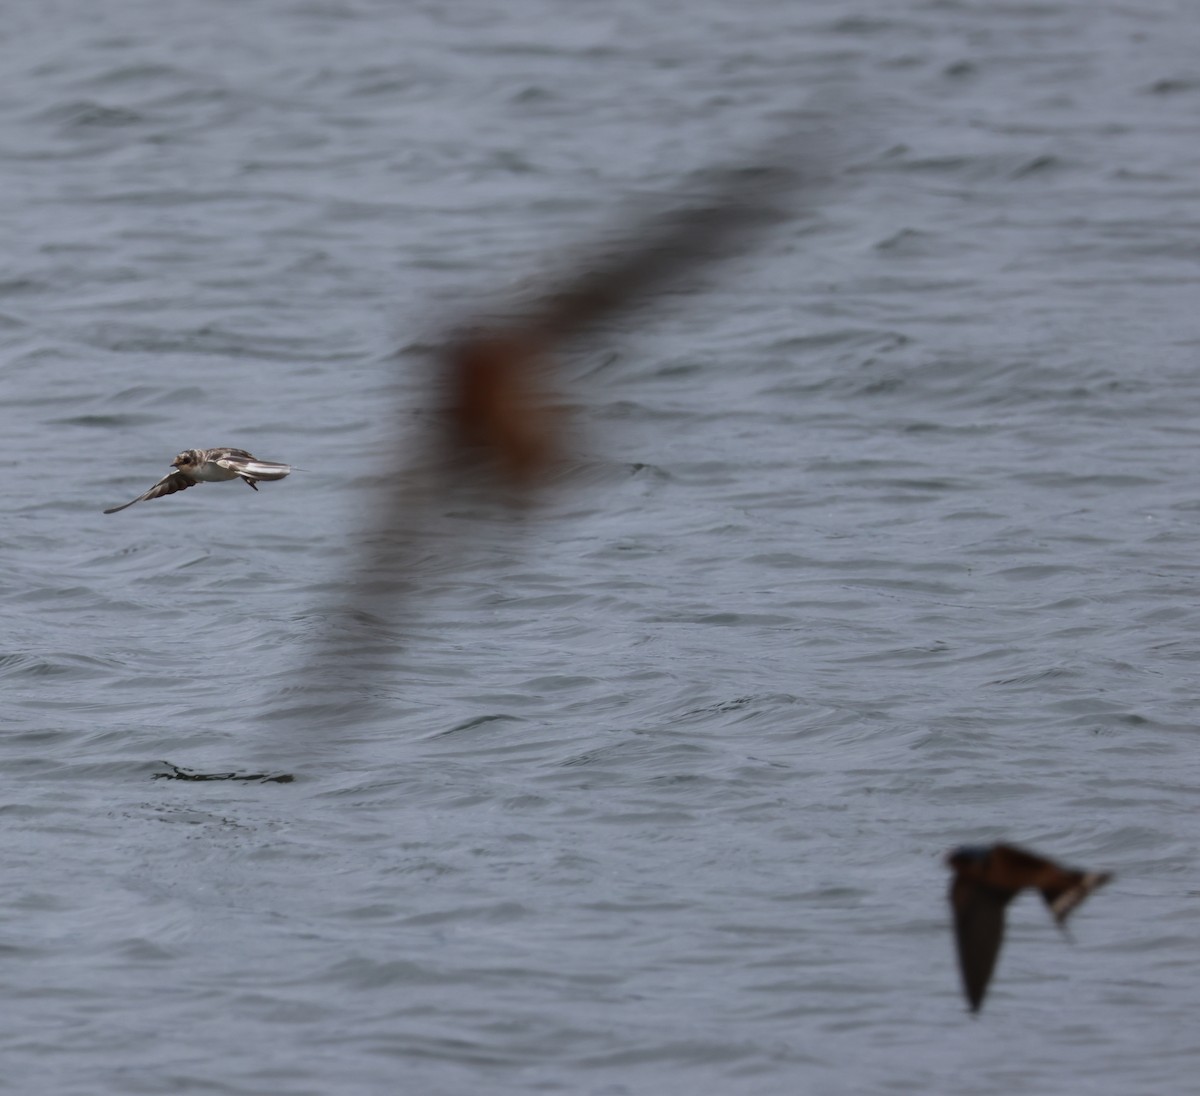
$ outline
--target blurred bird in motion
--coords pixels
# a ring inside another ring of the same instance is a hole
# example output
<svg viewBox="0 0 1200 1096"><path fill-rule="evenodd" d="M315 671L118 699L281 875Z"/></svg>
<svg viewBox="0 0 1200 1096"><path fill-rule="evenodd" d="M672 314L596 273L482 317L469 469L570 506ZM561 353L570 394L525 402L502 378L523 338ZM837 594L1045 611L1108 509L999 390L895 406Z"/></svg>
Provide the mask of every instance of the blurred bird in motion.
<svg viewBox="0 0 1200 1096"><path fill-rule="evenodd" d="M569 265L543 292L525 296L522 303L448 326L450 334L435 342L432 384L440 413L427 418L434 430L423 438L398 428L395 452L381 460L398 471L380 480L370 509L371 519L360 535L358 565L333 607L299 677L319 696L303 710L302 720L317 728L323 713L343 728L365 715L365 706L387 692L380 678L381 652L403 644L415 602L456 572L473 570L472 551L505 551L505 529L529 530L528 507L551 472L570 460L570 419L559 392L563 352L582 349L601 322L652 308L655 292L680 275L745 248L758 235L795 217L797 195L811 191L818 172L794 153L798 139L777 139L747 166L712 169L693 178L691 201L674 198L668 207L610 232L603 245L577 251Z"/></svg>
<svg viewBox="0 0 1200 1096"><path fill-rule="evenodd" d="M1066 918L1090 893L1113 877L1110 872L1089 872L1065 867L1025 850L1000 843L990 847L966 846L953 850L945 860L954 873L948 897L953 910L957 951L964 990L972 1012L980 1010L1003 939L1006 907L1023 888L1038 889L1060 928L1065 929Z"/></svg>
<svg viewBox="0 0 1200 1096"><path fill-rule="evenodd" d="M203 482L216 482L241 479L256 491L258 480L271 481L283 479L294 469L288 464L260 460L245 450L227 447L192 449L181 452L171 463L174 469L141 495L127 503L104 510L105 515L120 512L136 503L172 494Z"/></svg>

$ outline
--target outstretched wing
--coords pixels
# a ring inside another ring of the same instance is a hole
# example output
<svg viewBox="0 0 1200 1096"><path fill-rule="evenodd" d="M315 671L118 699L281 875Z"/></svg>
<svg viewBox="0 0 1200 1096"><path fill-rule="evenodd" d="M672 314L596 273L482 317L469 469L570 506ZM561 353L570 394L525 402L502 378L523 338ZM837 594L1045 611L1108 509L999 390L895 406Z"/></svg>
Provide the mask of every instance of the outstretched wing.
<svg viewBox="0 0 1200 1096"><path fill-rule="evenodd" d="M243 456L232 453L217 459L212 463L249 479L262 480L281 480L291 473L292 466L282 463L258 460L247 454Z"/></svg>
<svg viewBox="0 0 1200 1096"><path fill-rule="evenodd" d="M954 915L957 951L964 989L972 1011L979 1011L993 972L1004 934L1006 906L1013 895L958 877L953 882L950 894Z"/></svg>
<svg viewBox="0 0 1200 1096"><path fill-rule="evenodd" d="M197 482L186 475L181 471L177 470L164 477L143 494L123 505L104 510L105 514L115 513L125 509L138 502L153 499L187 489Z"/></svg>

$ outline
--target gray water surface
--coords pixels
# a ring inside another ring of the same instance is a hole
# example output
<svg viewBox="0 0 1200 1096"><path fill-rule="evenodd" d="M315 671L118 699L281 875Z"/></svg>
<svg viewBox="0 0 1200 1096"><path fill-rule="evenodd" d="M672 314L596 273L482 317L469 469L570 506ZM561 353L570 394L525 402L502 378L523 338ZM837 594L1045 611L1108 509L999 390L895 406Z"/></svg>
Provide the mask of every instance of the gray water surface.
<svg viewBox="0 0 1200 1096"><path fill-rule="evenodd" d="M0 502L3 841L1 1089L21 1093L377 1094L1178 1093L1198 1075L1197 783L1200 263L1200 22L1189 4L898 2L614 4L71 1L9 12L0 45ZM829 142L824 181L756 247L665 287L650 308L608 323L564 362L582 431L579 452L537 509L516 515L450 501L436 515L402 601L384 597L354 651L356 675L313 662L329 639L400 435L417 434L436 408L424 367L444 324L569 265L573 250L799 118ZM1068 946L1033 897L1018 900L984 1013L967 1016L954 967L941 856L952 844L1006 839L1118 877L1076 913ZM305 469L258 492L217 484L102 516L153 483L181 447L234 445ZM195 769L291 772L293 784L156 781L165 761Z"/></svg>

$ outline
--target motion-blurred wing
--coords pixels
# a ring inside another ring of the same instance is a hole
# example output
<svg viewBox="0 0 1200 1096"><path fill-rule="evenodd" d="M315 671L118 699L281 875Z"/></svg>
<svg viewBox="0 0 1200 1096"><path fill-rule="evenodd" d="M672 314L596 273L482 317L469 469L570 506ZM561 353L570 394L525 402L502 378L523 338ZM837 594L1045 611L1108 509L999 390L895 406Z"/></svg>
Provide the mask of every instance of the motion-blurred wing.
<svg viewBox="0 0 1200 1096"><path fill-rule="evenodd" d="M950 899L954 912L957 951L965 994L973 1012L980 1008L993 972L1004 934L1005 909L1012 895L956 877L951 888Z"/></svg>

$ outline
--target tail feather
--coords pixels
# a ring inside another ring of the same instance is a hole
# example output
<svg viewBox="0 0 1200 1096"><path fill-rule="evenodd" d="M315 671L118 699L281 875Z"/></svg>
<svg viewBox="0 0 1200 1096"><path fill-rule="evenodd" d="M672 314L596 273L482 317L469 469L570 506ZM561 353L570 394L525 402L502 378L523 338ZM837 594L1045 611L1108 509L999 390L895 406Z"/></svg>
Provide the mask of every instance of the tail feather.
<svg viewBox="0 0 1200 1096"><path fill-rule="evenodd" d="M270 481L283 479L291 473L292 466L280 463L263 461L246 461L239 466L241 471L257 480L265 480Z"/></svg>
<svg viewBox="0 0 1200 1096"><path fill-rule="evenodd" d="M1065 928L1066 917L1094 891L1112 878L1112 872L1093 872L1091 873L1079 873L1078 879L1069 885L1060 889L1056 888L1044 888L1042 894L1054 917L1059 926Z"/></svg>

